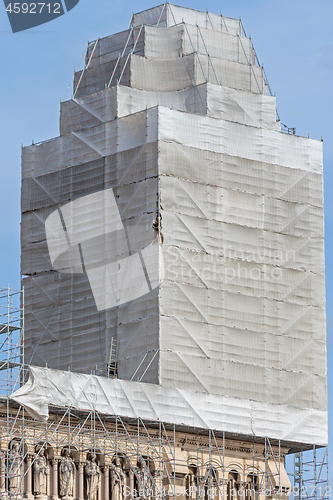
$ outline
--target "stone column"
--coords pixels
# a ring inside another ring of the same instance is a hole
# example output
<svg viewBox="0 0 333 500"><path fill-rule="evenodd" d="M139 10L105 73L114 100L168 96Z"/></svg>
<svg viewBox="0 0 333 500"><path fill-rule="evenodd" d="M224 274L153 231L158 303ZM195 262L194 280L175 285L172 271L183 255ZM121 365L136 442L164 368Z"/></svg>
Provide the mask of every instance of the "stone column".
<svg viewBox="0 0 333 500"><path fill-rule="evenodd" d="M103 468L104 476L104 500L109 500L109 493L110 489L109 478L109 468L108 466L104 466Z"/></svg>
<svg viewBox="0 0 333 500"><path fill-rule="evenodd" d="M58 464L59 460L57 459L53 459L51 463L52 463L53 480L52 479L53 485L51 495L52 500L59 500L58 491Z"/></svg>
<svg viewBox="0 0 333 500"><path fill-rule="evenodd" d="M78 464L78 499L80 500L84 500L84 462L81 462L81 460Z"/></svg>
<svg viewBox="0 0 333 500"><path fill-rule="evenodd" d="M127 500L134 500L134 473L132 469L130 469L129 472L129 480L130 496Z"/></svg>
<svg viewBox="0 0 333 500"><path fill-rule="evenodd" d="M163 480L159 471L155 471L154 475L155 483L155 495L157 498L161 498L161 495L163 495Z"/></svg>
<svg viewBox="0 0 333 500"><path fill-rule="evenodd" d="M219 491L221 492L221 496L222 496L221 500L227 500L227 484L228 482L227 478L224 479L223 481L223 478L219 480Z"/></svg>
<svg viewBox="0 0 333 500"><path fill-rule="evenodd" d="M1 458L0 460L0 490L1 494L0 496L3 497L3 493L5 492L6 488L5 471L3 464L3 462Z"/></svg>
<svg viewBox="0 0 333 500"><path fill-rule="evenodd" d="M204 500L205 498L205 488L206 490L205 481L204 483L205 476L199 476L198 479L197 491L196 496L197 499L201 498L201 500Z"/></svg>
<svg viewBox="0 0 333 500"><path fill-rule="evenodd" d="M24 496L26 499L30 500L34 499L34 496L32 492L32 458L34 458L30 455L28 455L26 459L26 486Z"/></svg>
<svg viewBox="0 0 333 500"><path fill-rule="evenodd" d="M238 487L238 495L239 500L245 500L245 495L247 484L247 482L240 481Z"/></svg>
<svg viewBox="0 0 333 500"><path fill-rule="evenodd" d="M196 476L192 473L190 473L186 476L185 481L185 488L189 489L188 490L188 499L191 500L196 500L197 496L197 485Z"/></svg>
<svg viewBox="0 0 333 500"><path fill-rule="evenodd" d="M156 471L152 471L154 472L151 472L151 479L150 487L152 492L151 496L151 500L156 500ZM185 485L185 487L184 490L186 487Z"/></svg>

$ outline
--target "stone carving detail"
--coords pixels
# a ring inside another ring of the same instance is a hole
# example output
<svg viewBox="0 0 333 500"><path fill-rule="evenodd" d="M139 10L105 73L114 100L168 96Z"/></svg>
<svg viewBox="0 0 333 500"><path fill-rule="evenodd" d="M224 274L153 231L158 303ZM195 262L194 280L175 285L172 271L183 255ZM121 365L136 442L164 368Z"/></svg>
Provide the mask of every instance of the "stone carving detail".
<svg viewBox="0 0 333 500"><path fill-rule="evenodd" d="M138 490L143 490L145 493L144 497L148 497L151 484L149 476L149 474L147 471L147 466L145 460L142 458L140 458L137 463L138 488Z"/></svg>
<svg viewBox="0 0 333 500"><path fill-rule="evenodd" d="M96 461L96 454L91 454L90 458L87 462L85 466L85 472L87 488L87 500L98 500L98 492L100 476L100 469Z"/></svg>
<svg viewBox="0 0 333 500"><path fill-rule="evenodd" d="M9 460L9 488L11 492L15 492L19 493L19 489L23 489L23 485L21 481L22 477L23 470L23 466L21 458L19 452L20 443L14 439L9 445L9 452L8 456Z"/></svg>
<svg viewBox="0 0 333 500"><path fill-rule="evenodd" d="M48 482L50 471L49 465L48 465L46 456L44 448L41 448L39 452L36 456L35 460L33 464L34 486L34 494L40 496L46 496L48 493Z"/></svg>
<svg viewBox="0 0 333 500"><path fill-rule="evenodd" d="M60 497L73 497L73 491L75 472L75 465L73 459L71 458L69 450L66 447L63 451L63 455L60 461L59 470L59 483L60 489L59 493Z"/></svg>
<svg viewBox="0 0 333 500"><path fill-rule="evenodd" d="M122 468L122 464L120 458L118 457L114 459L113 464L111 470L111 500L124 500L124 490L125 476Z"/></svg>

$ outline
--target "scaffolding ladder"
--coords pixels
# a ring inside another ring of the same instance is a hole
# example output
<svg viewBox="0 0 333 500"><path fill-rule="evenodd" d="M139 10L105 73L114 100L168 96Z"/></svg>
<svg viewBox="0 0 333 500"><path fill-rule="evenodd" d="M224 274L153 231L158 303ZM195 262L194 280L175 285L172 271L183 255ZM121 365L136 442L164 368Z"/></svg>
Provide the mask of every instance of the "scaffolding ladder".
<svg viewBox="0 0 333 500"><path fill-rule="evenodd" d="M108 367L108 377L113 378L117 378L117 356L118 352L117 339L113 337L111 339L110 353Z"/></svg>

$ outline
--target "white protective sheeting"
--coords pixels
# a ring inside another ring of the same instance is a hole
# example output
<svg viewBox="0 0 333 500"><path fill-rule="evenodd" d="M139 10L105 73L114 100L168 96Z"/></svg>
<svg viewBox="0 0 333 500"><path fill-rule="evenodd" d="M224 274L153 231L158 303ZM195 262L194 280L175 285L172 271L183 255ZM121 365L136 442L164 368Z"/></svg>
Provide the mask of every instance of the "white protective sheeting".
<svg viewBox="0 0 333 500"><path fill-rule="evenodd" d="M327 416L325 411L317 411L299 407L261 403L249 400L226 397L178 389L172 389L155 385L127 381L34 367L30 367L29 381L16 392L11 395L11 399L24 406L32 417L44 421L48 419L48 405L70 407L87 411L94 410L107 415L117 415L128 418L138 418L197 428L249 435L253 437L267 436L284 441L295 441L323 445L327 445Z"/></svg>
<svg viewBox="0 0 333 500"><path fill-rule="evenodd" d="M209 47L209 56L216 58L229 60L242 63L255 65L255 56L250 38L233 35L229 32L223 32L183 23L169 27L157 29L149 26L137 27L132 32L126 31L100 39L95 43L90 43L87 53L87 57L93 56L89 67L94 67L117 59L120 53L125 56L131 53L150 59L165 59L176 58L196 52L200 55L207 55L207 47ZM126 44L125 52L123 49Z"/></svg>
<svg viewBox="0 0 333 500"><path fill-rule="evenodd" d="M123 86L112 87L93 94L61 103L60 135L99 125L101 123L106 122L159 105L165 107L240 123L266 129L280 131L280 126L276 119L276 101L274 97L246 92L216 85L208 82L200 85L173 92L151 92L134 89Z"/></svg>
<svg viewBox="0 0 333 500"><path fill-rule="evenodd" d="M206 114L207 110L207 94L205 86L209 84L204 84L197 87L192 87L179 91L163 93L164 92L149 92L122 86L113 87L109 89L105 89L97 93L68 101L63 102L61 105L60 135L62 135L95 126L101 123L111 121L118 117L126 116L158 105L201 114Z"/></svg>
<svg viewBox="0 0 333 500"><path fill-rule="evenodd" d="M217 153L207 150L187 147L177 142L159 142L159 162L161 174L190 181L194 183L219 187L235 191L241 191L249 193L262 194L272 198L308 204L323 208L323 186L322 169L312 171L305 168L296 169L262 161L260 162L244 158ZM285 136L288 141L288 136L282 133L282 141ZM179 164L183 166L179 170Z"/></svg>
<svg viewBox="0 0 333 500"><path fill-rule="evenodd" d="M250 39L236 35L232 35L228 32L221 32L210 29L200 28L196 25L188 24L183 29L183 53L191 53L195 50L200 55L206 55L209 47L209 54L211 58L223 59L249 65L247 64L255 65L255 55L252 48L252 44ZM157 32L150 27L152 33ZM169 28L168 32L175 29L176 28Z"/></svg>
<svg viewBox="0 0 333 500"><path fill-rule="evenodd" d="M280 133L274 130L268 130L223 120L218 120L205 116L181 112L158 106L153 108L74 132L40 144L26 147L24 151L24 178L33 177L63 169L73 165L131 149L157 140L182 144L189 147L225 154L236 157L314 172L322 173L322 142L314 140ZM45 166L45 157L49 159Z"/></svg>
<svg viewBox="0 0 333 500"><path fill-rule="evenodd" d="M100 38L96 41L90 42L87 49L86 58L86 62L90 60L89 67L99 66L107 62L113 61L116 62L119 56L122 55L126 58L132 52L136 54L144 56L145 39L145 26L141 31L139 26L132 31L128 30L105 37Z"/></svg>
<svg viewBox="0 0 333 500"><path fill-rule="evenodd" d="M282 134L274 131L258 129L254 127L246 126L234 122L230 123L223 120L215 120L209 117L203 117L164 108L159 108L159 132L158 137L160 141L174 142L195 148L207 150L256 161L268 163L315 172L322 172L322 143L319 141L287 134Z"/></svg>
<svg viewBox="0 0 333 500"><path fill-rule="evenodd" d="M202 393L190 408L206 408L211 397L222 417L217 428L230 431L229 421L239 432L303 440L305 435L326 436L326 342L322 142L282 133L276 118L275 98L266 94L266 85L249 39L240 36L240 22L166 4L133 16L134 29L89 44L84 73L75 74L75 99L61 104L60 137L23 149L21 242L25 295L26 362L33 364L107 375L111 338L118 340L117 377L161 385L150 391L165 391L165 396ZM168 409L158 417L172 422ZM140 409L148 419L149 410Z"/></svg>
<svg viewBox="0 0 333 500"><path fill-rule="evenodd" d="M74 82L77 97L81 97L111 86L120 84L143 90L154 92L167 92L179 90L205 82L210 82L234 88L261 94L267 94L262 69L256 65L255 55L250 38L233 35L230 31L222 32L189 24L182 24L166 28L158 28L145 26L100 39L89 45L86 58L87 65L85 69L75 73ZM119 50L123 46L123 51Z"/></svg>
<svg viewBox="0 0 333 500"><path fill-rule="evenodd" d="M183 22L194 25L198 24L202 28L211 29L217 31L227 32L233 35L241 34L241 26L239 20L210 13L182 7L170 4L162 4L162 5L134 14L132 18L132 22L133 26L139 26L142 24L147 24L153 26L159 26L163 27L168 26L172 26Z"/></svg>
<svg viewBox="0 0 333 500"><path fill-rule="evenodd" d="M156 142L158 131L157 127L158 107L144 111L85 129L74 132L40 144L24 148L23 159L24 165L23 178L36 177L58 171L73 166L103 157L112 155L139 147L152 142ZM45 157L48 161L45 165Z"/></svg>
<svg viewBox="0 0 333 500"><path fill-rule="evenodd" d="M34 363L44 366L47 361L48 366L65 368L70 366L72 370L89 373L97 369L97 373L107 374L106 368L109 361L111 338L118 338L118 350L120 358L119 371L128 374L127 378L131 378L144 355L148 352L136 377L141 377L158 349L158 291L155 289L130 304L126 303L105 311L98 311L96 305L88 278L86 274L75 274L48 272L25 278L23 282L28 300L26 307L25 324L28 334L25 339L25 359L27 363ZM158 383L158 354L146 374L144 380L153 383ZM125 356L131 360L124 361Z"/></svg>
<svg viewBox="0 0 333 500"><path fill-rule="evenodd" d="M154 92L167 92L180 90L193 86L208 82L236 89L259 94L266 94L267 90L264 81L262 68L239 63L232 60L225 60L195 53L191 53L179 58L173 59L148 59L134 54L120 59L119 65L116 61L106 63L93 67L88 67L83 74L79 72L75 74L74 85L77 89L76 96L81 97L101 90L108 86L113 72L112 86L120 84L139 89Z"/></svg>
<svg viewBox="0 0 333 500"><path fill-rule="evenodd" d="M71 366L73 370L90 372L98 366L98 373L105 373L109 358L111 339L119 337L119 352L124 352L131 336L136 338L135 346L140 345L139 350L128 347L128 352L136 357L133 362L137 367L144 352L158 348L157 336L158 324L154 321L158 313L157 294L154 289L143 297L137 299L129 305L125 304L103 311L98 312L87 273L74 274L75 268L66 265L57 272L53 270L46 240L45 221L61 204L64 209L72 196L81 200L88 192L100 193L109 188L113 188L119 213L128 237L126 245L120 234L112 240L102 234L95 239L87 241L83 250L94 264L102 257L101 250L105 249L109 257L113 250L128 252L128 243L133 253L143 251L157 236L152 226L156 217L157 191L157 142L51 173L25 179L22 194L22 208L25 212L22 216L22 273L32 275L24 280L27 297L25 315L27 336L25 346L26 359L37 364L45 364L46 358L49 366L67 368ZM85 224L100 227L100 206L89 202L89 211L85 213ZM155 374L149 370L144 379L151 382L158 382ZM151 361L152 355L148 354L142 365L141 375ZM147 266L147 271L150 284L155 286L156 282ZM131 376L135 369L131 364L128 369ZM152 369L158 361L158 356L153 360ZM130 287L121 287L125 294ZM153 269L158 270L157 261ZM147 282L146 275L143 282Z"/></svg>
<svg viewBox="0 0 333 500"><path fill-rule="evenodd" d="M153 241L137 252L133 253L133 248L146 229L144 225L140 225L130 228L123 225L113 190L112 188L82 197L55 210L48 216L45 222L46 239L53 268L63 272L74 273L82 273L86 271L93 293L97 310L105 310L136 299L154 289L159 285L159 246L157 241Z"/></svg>

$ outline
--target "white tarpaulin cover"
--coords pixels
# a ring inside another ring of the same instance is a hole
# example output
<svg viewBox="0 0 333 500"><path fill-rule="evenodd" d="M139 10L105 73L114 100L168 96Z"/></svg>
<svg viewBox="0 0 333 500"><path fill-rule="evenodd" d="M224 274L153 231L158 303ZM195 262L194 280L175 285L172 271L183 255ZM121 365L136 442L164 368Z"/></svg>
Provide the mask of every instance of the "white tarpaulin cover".
<svg viewBox="0 0 333 500"><path fill-rule="evenodd" d="M60 136L22 149L22 181L21 268L25 293L25 361L29 364L77 372L107 375L110 366L117 369L118 378L163 386L149 390L172 395L184 391L201 394L199 408L211 397L216 401L236 401L227 420L243 432L305 440L306 433L318 442L326 443L326 341L322 142L282 132L276 117L276 98L267 94L267 84L249 38L242 36L239 21L166 4L134 15L132 29L89 43L84 71L76 73L73 98L61 104ZM122 387L123 381L105 382L116 387ZM110 358L112 342L118 349Z"/></svg>
<svg viewBox="0 0 333 500"><path fill-rule="evenodd" d="M48 419L48 405L70 407L87 411L94 410L104 414L132 418L139 418L185 426L222 431L239 434L246 434L253 437L267 436L285 441L296 441L308 444L310 436L312 444L327 445L327 416L325 411L318 411L290 406L278 406L254 401L166 387L150 384L120 380L35 367L31 367L28 382L16 392L11 395L11 399L24 406L32 417L44 421Z"/></svg>
<svg viewBox="0 0 333 500"><path fill-rule="evenodd" d="M195 25L198 24L201 28L205 28L217 31L226 32L231 35L241 34L241 27L240 20L200 11L179 6L171 4L168 4L168 8L166 8L163 3L162 5L134 14L132 20L133 26L139 26L143 23L154 26L171 26L184 22Z"/></svg>

